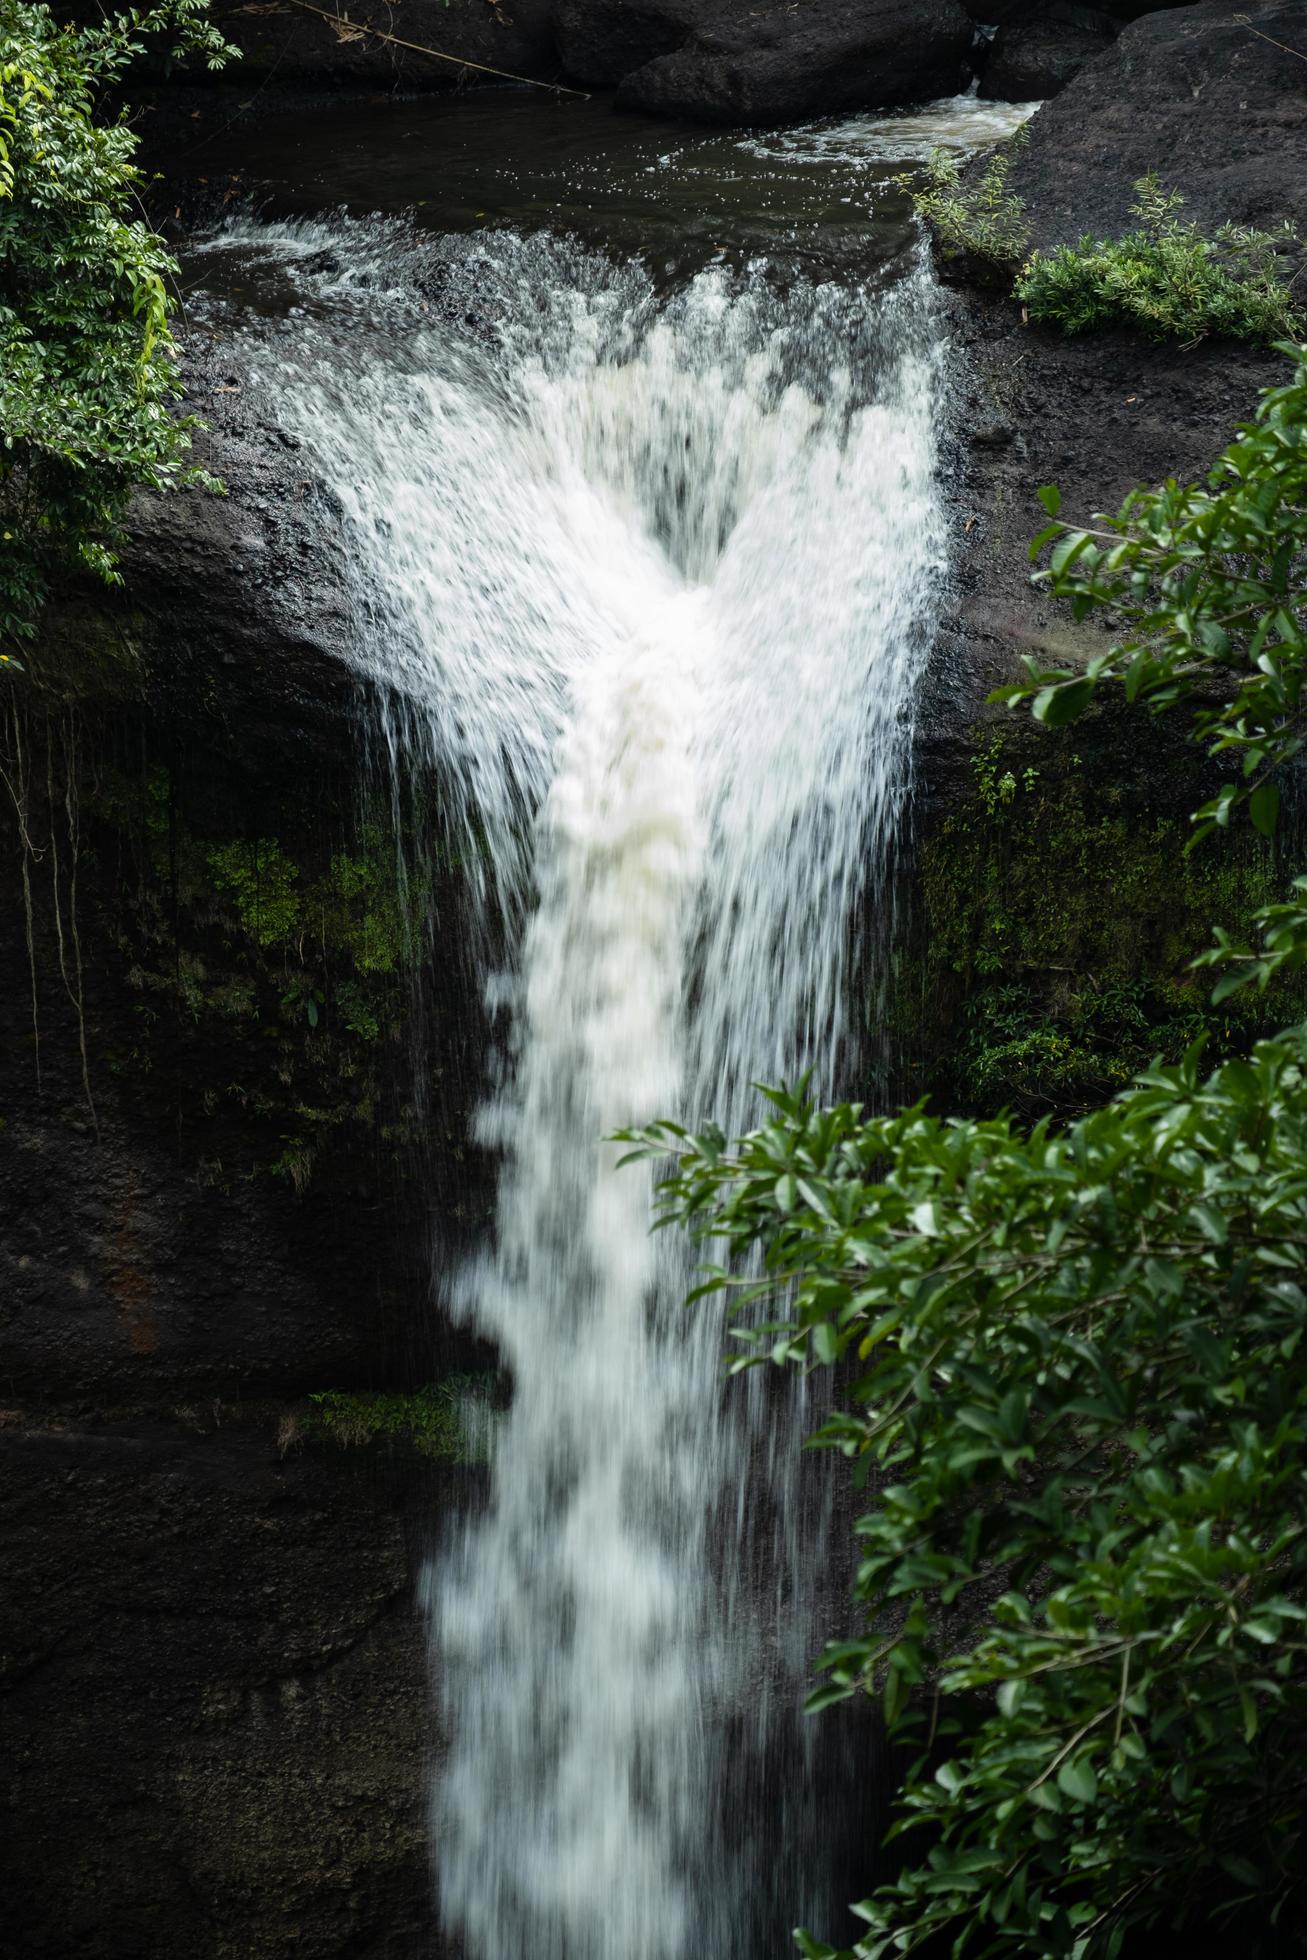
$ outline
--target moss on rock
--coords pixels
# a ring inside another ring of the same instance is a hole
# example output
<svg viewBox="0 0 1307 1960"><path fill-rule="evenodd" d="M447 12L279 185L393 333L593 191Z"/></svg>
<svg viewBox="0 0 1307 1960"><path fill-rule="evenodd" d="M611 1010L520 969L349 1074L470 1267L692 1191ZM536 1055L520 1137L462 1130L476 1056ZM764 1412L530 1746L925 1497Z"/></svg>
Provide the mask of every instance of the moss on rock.
<svg viewBox="0 0 1307 1960"><path fill-rule="evenodd" d="M903 1034L912 1058L913 1088L927 1088L938 1102L982 1112L1010 1105L1026 1115L1078 1112L1121 1088L1157 1055L1173 1060L1199 1036L1221 1054L1302 1012L1302 989L1283 985L1264 996L1239 995L1213 1010L1209 977L1192 973L1191 963L1218 923L1241 933L1253 911L1279 894L1284 878L1273 847L1247 833L1220 838L1186 855L1189 827L1182 809L1152 807L1087 749L1100 739L1093 730L1059 736L1022 725L1006 732L990 726L975 732L969 791L930 831L919 850L916 986L906 985Z"/></svg>
<svg viewBox="0 0 1307 1960"><path fill-rule="evenodd" d="M488 1452L492 1401L490 1377L457 1374L410 1392L326 1390L311 1394L309 1410L299 1418L295 1440L363 1448L375 1444L404 1453L466 1464L484 1460Z"/></svg>

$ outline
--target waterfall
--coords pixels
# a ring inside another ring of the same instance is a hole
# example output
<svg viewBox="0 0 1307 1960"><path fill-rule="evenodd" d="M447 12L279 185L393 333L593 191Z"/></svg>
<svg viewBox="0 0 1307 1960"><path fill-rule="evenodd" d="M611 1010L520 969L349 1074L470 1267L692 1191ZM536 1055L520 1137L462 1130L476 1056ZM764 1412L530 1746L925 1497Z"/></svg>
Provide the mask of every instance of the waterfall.
<svg viewBox="0 0 1307 1960"><path fill-rule="evenodd" d="M925 273L888 287L770 282L765 267L712 268L672 290L569 241L504 233L415 245L381 228L341 223L244 230L243 247L279 258L305 303L293 336L261 364L279 418L304 438L342 511L356 583L356 662L389 691L385 730L398 768L435 763L447 784L482 915L508 919L509 956L484 978L503 1044L479 1124L502 1162L494 1235L451 1287L454 1309L497 1344L513 1381L485 1507L451 1532L430 1576L432 1660L446 1746L433 1783L433 1843L443 1917L469 1960L737 1960L787 1952L795 1919L831 1920L816 1761L797 1713L806 1672L825 1632L810 1605L822 1578L822 1488L806 1513L797 1488L803 1385L721 1382L719 1315L683 1307L688 1255L669 1235L649 1236L650 1177L603 1140L615 1128L665 1114L744 1125L756 1114L751 1083L813 1068L818 1089L850 1089L862 1028L855 945L875 939L884 871L907 782L912 708L943 552L933 464L939 353Z"/></svg>

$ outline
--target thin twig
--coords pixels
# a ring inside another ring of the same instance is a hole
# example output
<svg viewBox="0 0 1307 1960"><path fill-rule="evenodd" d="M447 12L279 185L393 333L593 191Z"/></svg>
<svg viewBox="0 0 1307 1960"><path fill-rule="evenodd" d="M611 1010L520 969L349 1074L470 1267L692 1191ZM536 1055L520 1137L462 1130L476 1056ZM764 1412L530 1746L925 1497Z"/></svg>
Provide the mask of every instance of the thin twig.
<svg viewBox="0 0 1307 1960"><path fill-rule="evenodd" d="M396 36L367 24L354 22L345 14L329 11L312 3L312 0L291 0L291 3L311 12L336 26L353 29L357 33L370 35L385 43L421 53L464 69L469 69L545 89L551 92L576 96L581 99L590 99L589 93L561 84L530 77L450 54Z"/></svg>
<svg viewBox="0 0 1307 1960"><path fill-rule="evenodd" d="M1250 18L1243 14L1234 14L1232 18L1233 23L1244 27L1251 33L1281 50L1307 63L1307 54L1266 34L1252 24Z"/></svg>

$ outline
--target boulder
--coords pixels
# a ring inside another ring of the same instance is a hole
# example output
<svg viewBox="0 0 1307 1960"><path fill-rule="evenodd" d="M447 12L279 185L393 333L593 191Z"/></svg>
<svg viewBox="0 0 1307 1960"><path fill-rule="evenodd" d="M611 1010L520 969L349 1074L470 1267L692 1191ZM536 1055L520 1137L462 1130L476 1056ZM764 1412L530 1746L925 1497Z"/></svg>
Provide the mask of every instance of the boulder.
<svg viewBox="0 0 1307 1960"><path fill-rule="evenodd" d="M703 0L672 0L630 13L589 0L567 0L560 18L560 47L570 72L617 83L619 106L710 123L781 123L816 115L923 100L958 89L966 79L972 27L957 0L800 0L800 5L718 6Z"/></svg>
<svg viewBox="0 0 1307 1960"><path fill-rule="evenodd" d="M489 67L537 79L554 79L558 65L553 33L551 0L395 0L379 13L343 0L321 0L321 12L304 0L214 0L213 21L241 51L242 60L223 75L246 93L253 82L275 79L277 87L349 84L418 91L481 79L480 68ZM386 32L388 41L364 29L362 21ZM199 79L194 64L189 79Z"/></svg>
<svg viewBox="0 0 1307 1960"><path fill-rule="evenodd" d="M1115 37L1115 27L1104 17L1103 24L1082 25L1060 19L1000 25L994 38L978 90L982 98L999 101L1024 102L1047 99L1058 94L1086 63L1105 52Z"/></svg>
<svg viewBox="0 0 1307 1960"><path fill-rule="evenodd" d="M708 0L633 0L633 4L622 4L622 0L561 0L555 11L555 32L559 54L568 77L585 87L614 88L629 74L653 60L679 49L701 26L707 28L723 11Z"/></svg>
<svg viewBox="0 0 1307 1960"><path fill-rule="evenodd" d="M1082 68L1057 99L1035 117L1013 173L1013 185L1026 202L1037 247L1074 240L1087 231L1113 237L1130 228L1134 182L1152 170L1186 198L1184 213L1210 229L1228 221L1274 229L1286 217L1307 228L1307 65L1295 49L1307 54L1307 0L1278 0L1251 13L1251 26L1240 25L1225 4L1208 4L1150 15L1128 25L1111 48Z"/></svg>

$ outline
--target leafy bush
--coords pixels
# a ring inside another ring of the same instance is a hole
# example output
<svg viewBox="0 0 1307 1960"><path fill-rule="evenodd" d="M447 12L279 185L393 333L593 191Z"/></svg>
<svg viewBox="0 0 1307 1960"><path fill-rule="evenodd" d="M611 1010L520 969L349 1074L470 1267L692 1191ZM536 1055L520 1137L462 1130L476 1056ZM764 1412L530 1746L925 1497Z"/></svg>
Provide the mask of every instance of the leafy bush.
<svg viewBox="0 0 1307 1960"><path fill-rule="evenodd" d="M1210 1062L1238 1053L1307 1012L1307 982L1284 974L1273 989L1213 1003L1190 969L1219 918L1236 934L1248 934L1259 911L1285 896L1285 874L1272 842L1242 829L1186 856L1183 813L1143 817L1124 800L1115 772L1138 739L1137 726L1114 714L1085 731L984 725L971 752L973 783L917 847L917 925L900 950L890 1008L901 1079L911 1084L908 1101L929 1090L933 1105L980 1117L1008 1109L1032 1121L1044 1115L1078 1116L1126 1086L1159 1055L1173 1064L1200 1033L1208 1034Z"/></svg>
<svg viewBox="0 0 1307 1960"><path fill-rule="evenodd" d="M1212 334L1265 343L1299 332L1299 320L1283 270L1285 253L1297 244L1296 233L1287 223L1276 235L1226 223L1209 240L1194 222L1177 218L1184 201L1179 193L1164 191L1152 174L1138 181L1132 212L1139 221L1137 228L1114 242L1083 236L1076 245L1033 254L1016 279L1015 292L1031 319L1073 334L1115 324L1135 327L1151 337L1193 340Z"/></svg>
<svg viewBox="0 0 1307 1960"><path fill-rule="evenodd" d="M1028 985L1008 982L984 988L966 1000L954 1060L954 1080L968 1107L982 1112L1003 1109L1031 1118L1050 1113L1080 1113L1127 1085L1159 1055L1175 1061L1198 1037L1215 1032L1195 989L1163 980L1112 980L1100 986L1086 985L1059 1000L1056 1011Z"/></svg>
<svg viewBox="0 0 1307 1960"><path fill-rule="evenodd" d="M13 660L5 642L31 636L51 571L70 560L112 580L115 540L131 490L213 481L186 461L193 424L169 412L180 389L168 324L174 263L149 225L133 212L142 178L132 162L137 140L122 117L108 126L95 122L97 97L120 79L149 37L167 34L175 55L198 50L215 67L230 50L203 20L203 0L167 0L147 11L105 16L93 27L63 25L46 6L0 0L0 659Z"/></svg>
<svg viewBox="0 0 1307 1960"><path fill-rule="evenodd" d="M866 1635L828 1649L814 1708L858 1692L878 1692L891 1728L923 1745L903 1789L897 1834L926 1828L927 1848L855 1910L868 1926L856 1954L880 1960L940 1931L981 1952L1114 1956L1130 1925L1194 1925L1255 1898L1281 1914L1300 1915L1307 1730L1307 1296L1300 1283L1307 1214L1307 1030L1295 1030L1202 1081L1197 1050L1061 1134L907 1113L868 1120L857 1105L817 1111L800 1096L771 1091L772 1120L731 1149L714 1129L694 1138L666 1123L635 1135L637 1154L677 1158L660 1214L730 1248L729 1267L711 1269L704 1291L734 1288L761 1247L765 1276L736 1294L762 1319L736 1328L738 1369L763 1361L849 1367L848 1404L817 1436L877 1478L874 1503L859 1523L859 1591L872 1622Z"/></svg>

